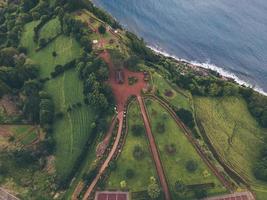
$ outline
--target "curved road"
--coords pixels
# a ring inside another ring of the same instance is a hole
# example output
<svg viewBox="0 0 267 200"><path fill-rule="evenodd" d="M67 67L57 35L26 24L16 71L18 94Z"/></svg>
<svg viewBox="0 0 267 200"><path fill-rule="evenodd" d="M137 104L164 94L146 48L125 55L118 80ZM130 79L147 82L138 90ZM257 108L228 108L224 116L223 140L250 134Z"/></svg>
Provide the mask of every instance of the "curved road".
<svg viewBox="0 0 267 200"><path fill-rule="evenodd" d="M160 158L159 153L157 149L156 143L152 133L149 120L147 114L145 106L143 100L141 96L137 96L137 99L140 107L146 130L147 136L149 140L150 147L156 167L159 179L164 193L165 199L166 200L170 200L171 198L170 191L169 193L168 185L166 180L165 175Z"/></svg>

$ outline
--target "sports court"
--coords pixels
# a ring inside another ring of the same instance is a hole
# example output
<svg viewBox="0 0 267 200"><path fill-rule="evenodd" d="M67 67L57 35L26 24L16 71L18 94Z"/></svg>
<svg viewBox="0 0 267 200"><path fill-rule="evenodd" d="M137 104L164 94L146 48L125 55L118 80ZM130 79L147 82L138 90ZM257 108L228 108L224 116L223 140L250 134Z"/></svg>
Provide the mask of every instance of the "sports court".
<svg viewBox="0 0 267 200"><path fill-rule="evenodd" d="M219 196L215 197L208 198L202 199L205 200L255 200L254 196L249 192L248 191L246 192L233 193L233 194Z"/></svg>
<svg viewBox="0 0 267 200"><path fill-rule="evenodd" d="M127 192L116 191L112 192L108 191L104 191L102 192L96 192L95 200L129 200L129 193Z"/></svg>

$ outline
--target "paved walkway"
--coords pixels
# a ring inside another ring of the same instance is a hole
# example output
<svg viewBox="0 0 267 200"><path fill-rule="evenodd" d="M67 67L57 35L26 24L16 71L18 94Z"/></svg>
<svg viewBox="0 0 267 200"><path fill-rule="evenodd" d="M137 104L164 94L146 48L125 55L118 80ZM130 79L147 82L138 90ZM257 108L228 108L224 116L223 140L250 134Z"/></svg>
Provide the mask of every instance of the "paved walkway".
<svg viewBox="0 0 267 200"><path fill-rule="evenodd" d="M152 133L149 120L147 114L145 106L143 100L141 96L137 96L137 99L139 103L141 111L145 126L146 130L147 136L149 140L150 147L156 167L158 175L163 191L165 198L165 200L170 200L171 198L170 192L169 191L167 182L165 176L164 172L160 158L159 153L157 149L156 143Z"/></svg>
<svg viewBox="0 0 267 200"><path fill-rule="evenodd" d="M119 120L119 124L118 131L117 135L112 148L107 158L103 164L102 165L97 175L87 190L83 198L83 200L87 200L90 196L97 183L101 176L109 165L109 164L117 150L117 148L119 144L120 139L122 135L123 121L123 111L122 111L118 113L117 119Z"/></svg>

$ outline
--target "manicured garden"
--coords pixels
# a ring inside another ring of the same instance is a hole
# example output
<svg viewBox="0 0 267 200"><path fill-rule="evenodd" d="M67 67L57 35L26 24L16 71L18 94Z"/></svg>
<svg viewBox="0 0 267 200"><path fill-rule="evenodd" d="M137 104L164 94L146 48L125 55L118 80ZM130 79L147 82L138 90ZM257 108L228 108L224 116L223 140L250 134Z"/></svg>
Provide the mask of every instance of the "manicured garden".
<svg viewBox="0 0 267 200"><path fill-rule="evenodd" d="M152 77L153 79L153 85L155 85L159 95L168 101L174 106L175 106L179 108L183 108L189 110L191 110L190 99L190 93L187 92L179 88L179 91L177 87L177 90L175 90L161 75L157 74L159 73L154 72Z"/></svg>
<svg viewBox="0 0 267 200"><path fill-rule="evenodd" d="M254 187L263 187L262 192L266 191L265 196L267 193L267 185L255 179L253 172L253 166L257 160L263 141L263 137L267 130L262 129L256 121L251 115L248 110L245 101L241 98L236 97L214 98L203 98L195 97L194 100L197 118L198 118L205 130L205 132L211 141L213 146L229 166L230 166L235 170L243 177L247 179Z"/></svg>
<svg viewBox="0 0 267 200"><path fill-rule="evenodd" d="M116 168L112 171L110 176L107 181L107 189L117 189L121 188L124 189L126 188L133 192L143 191L147 190L147 188L150 182L150 177L156 177L156 172L153 160L150 153L148 141L146 137L145 129L143 123L140 113L140 109L136 101L130 107L128 112L128 125L129 129L127 135L126 141L124 145L121 153L116 163ZM126 183L126 186L124 187L123 183Z"/></svg>
<svg viewBox="0 0 267 200"><path fill-rule="evenodd" d="M194 198L193 193L193 189L187 189L192 188L199 189L194 185L199 185L203 184L204 189L207 186L206 190L208 194L217 194L226 192L226 190L219 181L212 173L197 153L193 146L188 140L182 131L173 119L167 112L165 109L160 106L160 104L154 101L147 99L146 102L147 107L150 118L152 130L159 150L164 169L165 169L166 177L169 183L170 190L174 198L183 195L183 197L187 199Z"/></svg>

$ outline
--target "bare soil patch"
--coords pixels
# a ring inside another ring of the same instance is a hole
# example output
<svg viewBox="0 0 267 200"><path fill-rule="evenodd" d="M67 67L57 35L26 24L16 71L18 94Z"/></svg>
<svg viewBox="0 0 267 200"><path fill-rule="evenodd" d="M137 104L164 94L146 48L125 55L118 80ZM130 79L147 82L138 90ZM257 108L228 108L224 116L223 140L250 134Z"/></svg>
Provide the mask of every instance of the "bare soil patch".
<svg viewBox="0 0 267 200"><path fill-rule="evenodd" d="M165 90L164 95L168 97L173 97L174 95L173 91L171 90Z"/></svg>
<svg viewBox="0 0 267 200"><path fill-rule="evenodd" d="M100 55L101 58L108 64L109 68L109 79L108 81L113 91L116 101L118 107L118 111L122 111L126 103L128 98L131 96L139 96L144 88L146 88L147 84L144 80L144 74L141 72L132 72L125 68L121 69L124 76L124 80L128 80L128 78L133 77L134 77L139 81L134 84L135 85L130 85L128 81L124 81L121 85L116 80L116 66L113 65L109 52L105 50Z"/></svg>
<svg viewBox="0 0 267 200"><path fill-rule="evenodd" d="M4 95L0 100L0 108L2 108L7 115L15 115L19 114L19 110L16 105L15 101L17 101L16 98L8 95Z"/></svg>

